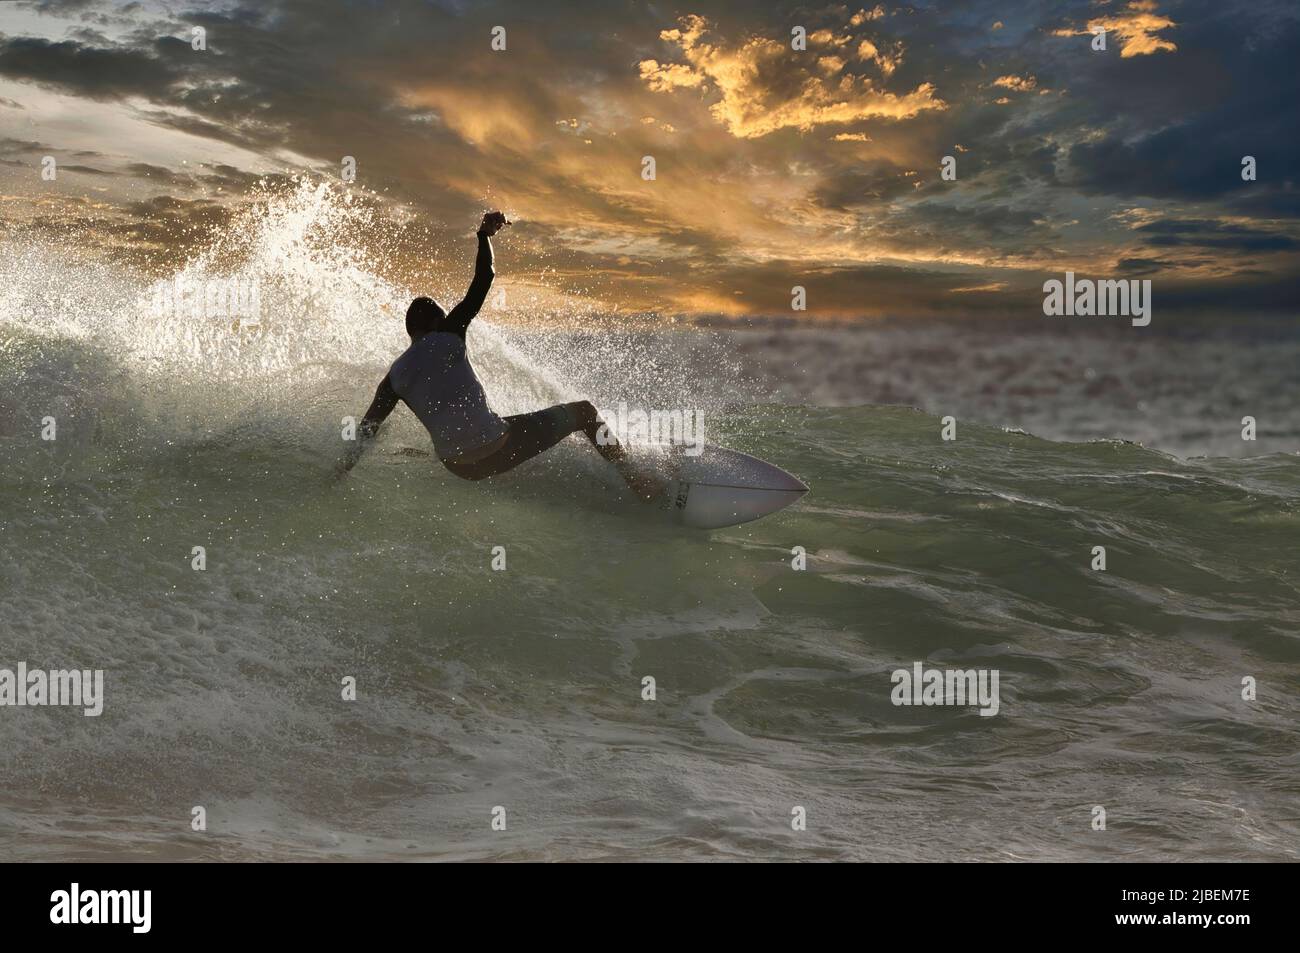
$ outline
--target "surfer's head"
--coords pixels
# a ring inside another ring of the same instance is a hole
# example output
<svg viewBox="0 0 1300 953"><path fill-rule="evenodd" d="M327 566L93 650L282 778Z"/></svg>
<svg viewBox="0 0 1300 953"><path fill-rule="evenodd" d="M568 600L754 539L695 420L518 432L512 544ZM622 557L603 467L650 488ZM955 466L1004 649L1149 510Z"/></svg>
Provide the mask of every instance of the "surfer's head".
<svg viewBox="0 0 1300 953"><path fill-rule="evenodd" d="M406 314L406 331L413 341L436 329L446 317L446 312L437 302L428 297L418 297L412 301Z"/></svg>

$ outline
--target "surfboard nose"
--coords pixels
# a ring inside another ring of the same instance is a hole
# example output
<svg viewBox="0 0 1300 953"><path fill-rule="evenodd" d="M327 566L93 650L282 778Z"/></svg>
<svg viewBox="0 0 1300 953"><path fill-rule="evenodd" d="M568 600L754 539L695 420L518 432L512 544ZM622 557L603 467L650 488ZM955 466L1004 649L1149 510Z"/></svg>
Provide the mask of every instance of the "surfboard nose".
<svg viewBox="0 0 1300 953"><path fill-rule="evenodd" d="M761 482L761 486L767 489L803 493L808 491L809 487L798 478L781 468L769 463L752 458L763 467Z"/></svg>
<svg viewBox="0 0 1300 953"><path fill-rule="evenodd" d="M799 479L786 471L783 470L779 471L788 478L789 484L787 488L793 491L801 493L808 492L809 487Z"/></svg>
<svg viewBox="0 0 1300 953"><path fill-rule="evenodd" d="M697 457L682 458L678 478L686 493L679 492L680 520L687 525L702 528L717 528L739 524L776 512L801 498L810 489L801 480L779 467L742 452L710 445Z"/></svg>
<svg viewBox="0 0 1300 953"><path fill-rule="evenodd" d="M766 474L766 485L764 489L770 492L776 492L793 494L797 497L808 492L809 487L797 478L783 470L778 469L776 473Z"/></svg>

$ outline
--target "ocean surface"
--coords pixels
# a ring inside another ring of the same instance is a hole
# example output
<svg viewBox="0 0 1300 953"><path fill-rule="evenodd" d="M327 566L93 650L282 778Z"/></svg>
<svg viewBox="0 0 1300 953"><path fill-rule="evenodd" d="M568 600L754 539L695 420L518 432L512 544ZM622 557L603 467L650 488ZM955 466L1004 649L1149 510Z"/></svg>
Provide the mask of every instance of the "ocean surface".
<svg viewBox="0 0 1300 953"><path fill-rule="evenodd" d="M568 399L700 412L708 440L753 453L800 476L812 491L794 507L755 523L713 532L685 530L633 501L579 438L504 477L472 485L404 448L428 448L428 438L403 408L350 477L333 480L343 416L360 414L403 341L400 316L412 290L390 285L337 238L335 199L305 190L222 240L238 246L241 278L260 281L261 323L159 314L150 284L125 270L10 238L0 254L0 667L104 669L103 715L62 707L0 707L0 860L1300 860L1300 339L1293 327L1162 329L1032 318L980 325L899 321L832 327L618 329L610 320L548 332L486 313L470 332L470 349L494 405L505 414ZM893 705L891 672L914 665L1000 672L1000 711ZM185 278L212 281L228 247L187 267ZM1257 418L1258 439L1241 440L1245 415ZM942 417L955 418L956 440L941 440ZM207 831L191 830L194 807L205 809ZM1092 569L1094 546L1106 547L1106 570Z"/></svg>

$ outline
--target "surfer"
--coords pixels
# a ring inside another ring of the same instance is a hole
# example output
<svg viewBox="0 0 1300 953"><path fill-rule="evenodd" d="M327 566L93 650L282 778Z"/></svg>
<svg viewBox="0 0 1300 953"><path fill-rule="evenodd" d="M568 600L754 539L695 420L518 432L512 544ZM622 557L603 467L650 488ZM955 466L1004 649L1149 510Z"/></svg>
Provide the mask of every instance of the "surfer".
<svg viewBox="0 0 1300 953"><path fill-rule="evenodd" d="M502 212L487 212L477 233L478 246L474 277L465 298L448 313L430 297L417 297L406 310L406 329L412 344L390 367L358 427L357 441L344 454L337 467L340 477L352 468L400 399L408 406L429 432L437 455L447 469L460 478L478 480L503 473L548 450L570 434L582 432L604 459L613 464L636 496L650 502L664 491L660 481L637 471L590 401L569 402L529 413L500 417L489 408L485 393L466 353L466 330L484 303L494 276L491 236L510 223Z"/></svg>

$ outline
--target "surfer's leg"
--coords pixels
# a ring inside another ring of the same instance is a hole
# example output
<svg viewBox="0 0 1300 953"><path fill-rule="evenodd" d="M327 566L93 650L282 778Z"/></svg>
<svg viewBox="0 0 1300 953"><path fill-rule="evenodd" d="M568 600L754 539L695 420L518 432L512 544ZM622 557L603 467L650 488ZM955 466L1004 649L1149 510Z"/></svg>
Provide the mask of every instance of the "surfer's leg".
<svg viewBox="0 0 1300 953"><path fill-rule="evenodd" d="M583 432L596 450L608 461L617 465L626 460L627 455L625 450L605 424L599 417L595 406L588 401L579 401L564 405L573 416L579 429Z"/></svg>
<svg viewBox="0 0 1300 953"><path fill-rule="evenodd" d="M556 405L549 408L524 414L513 415L503 418L509 427L505 443L489 456L470 463L445 462L445 466L453 473L466 479L477 480L507 472L520 464L541 454L571 434L580 431L582 427L576 414L569 409L571 405Z"/></svg>
<svg viewBox="0 0 1300 953"><path fill-rule="evenodd" d="M664 492L665 488L661 481L636 469L628 459L627 453L604 422L600 420L596 408L588 401L580 401L566 405L576 417L584 434L604 459L613 464L634 494L644 501L653 501Z"/></svg>
<svg viewBox="0 0 1300 953"><path fill-rule="evenodd" d="M477 480L506 472L549 449L572 433L582 432L602 456L616 467L625 481L637 496L647 501L652 500L662 493L663 487L659 481L635 470L627 459L627 453L600 419L594 406L588 401L578 401L504 418L510 429L504 445L487 457L472 463L445 462L445 466L453 473L466 479Z"/></svg>

